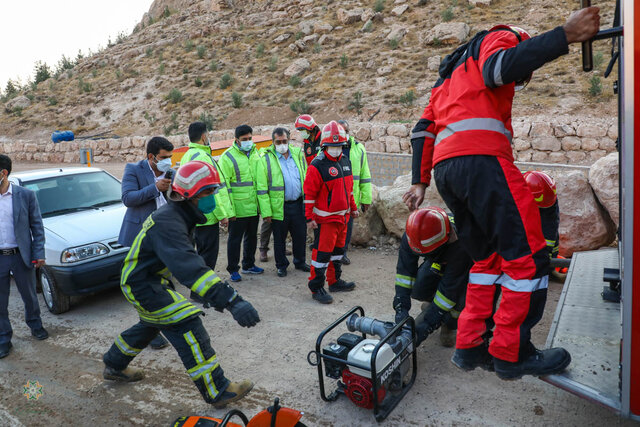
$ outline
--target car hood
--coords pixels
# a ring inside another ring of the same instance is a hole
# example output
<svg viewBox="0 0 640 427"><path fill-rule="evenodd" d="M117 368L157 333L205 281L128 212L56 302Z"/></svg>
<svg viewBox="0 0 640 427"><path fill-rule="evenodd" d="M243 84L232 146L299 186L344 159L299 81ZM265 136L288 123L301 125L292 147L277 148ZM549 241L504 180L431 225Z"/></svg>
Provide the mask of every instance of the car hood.
<svg viewBox="0 0 640 427"><path fill-rule="evenodd" d="M68 246L82 245L83 244L102 241L118 237L123 220L127 208L122 204L114 204L114 205L92 210L84 211L46 218L43 218L44 227L48 232L56 234L58 238L66 242Z"/></svg>

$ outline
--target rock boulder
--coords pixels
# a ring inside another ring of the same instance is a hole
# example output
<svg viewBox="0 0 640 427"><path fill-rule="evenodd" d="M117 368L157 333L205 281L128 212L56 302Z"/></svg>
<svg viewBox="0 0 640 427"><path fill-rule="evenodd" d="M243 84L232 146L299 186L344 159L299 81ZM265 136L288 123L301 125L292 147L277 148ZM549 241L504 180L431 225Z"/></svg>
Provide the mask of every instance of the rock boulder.
<svg viewBox="0 0 640 427"><path fill-rule="evenodd" d="M599 201L608 212L616 227L619 226L619 186L618 153L612 153L595 162L591 167L589 173L589 183L594 191Z"/></svg>
<svg viewBox="0 0 640 427"><path fill-rule="evenodd" d="M441 23L435 26L431 29L427 31L423 39L426 44L434 44L438 39L441 44L460 44L469 36L470 28L465 22L448 22L446 23Z"/></svg>
<svg viewBox="0 0 640 427"><path fill-rule="evenodd" d="M372 205L364 215L362 212L360 217L354 220L353 231L351 241L352 244L357 245L365 245L374 238L385 233L385 227L376 207L379 194L378 189L375 185L372 188L372 198L373 202Z"/></svg>
<svg viewBox="0 0 640 427"><path fill-rule="evenodd" d="M301 58L294 61L284 72L284 76L287 77L297 76L301 74L305 71L310 68L310 64L308 60L304 58Z"/></svg>
<svg viewBox="0 0 640 427"><path fill-rule="evenodd" d="M343 25L348 25L360 21L365 9L358 8L347 10L342 8L337 10L337 18L339 22Z"/></svg>
<svg viewBox="0 0 640 427"><path fill-rule="evenodd" d="M31 101L25 96L17 96L6 103L6 108L8 111L12 111L16 109L24 109L30 106L31 105Z"/></svg>

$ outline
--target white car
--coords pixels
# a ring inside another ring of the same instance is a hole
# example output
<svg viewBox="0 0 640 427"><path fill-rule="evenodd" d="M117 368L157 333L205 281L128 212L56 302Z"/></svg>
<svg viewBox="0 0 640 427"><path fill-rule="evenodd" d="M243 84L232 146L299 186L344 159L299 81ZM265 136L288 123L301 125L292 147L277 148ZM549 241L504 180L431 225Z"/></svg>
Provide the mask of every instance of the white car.
<svg viewBox="0 0 640 427"><path fill-rule="evenodd" d="M46 265L37 271L37 277L48 309L56 315L70 310L70 297L95 292L119 284L121 267L129 248L119 244L117 240L126 209L121 200L121 182L101 168L63 168L17 172L9 176L11 182L34 191L41 211L45 232L45 249Z"/></svg>

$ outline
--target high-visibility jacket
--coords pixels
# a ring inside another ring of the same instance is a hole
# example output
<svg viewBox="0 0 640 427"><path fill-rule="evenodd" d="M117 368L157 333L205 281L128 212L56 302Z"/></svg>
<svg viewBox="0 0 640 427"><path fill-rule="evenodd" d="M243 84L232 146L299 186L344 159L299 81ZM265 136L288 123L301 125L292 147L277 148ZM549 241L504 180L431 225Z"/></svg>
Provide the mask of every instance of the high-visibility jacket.
<svg viewBox="0 0 640 427"><path fill-rule="evenodd" d="M216 207L212 213L206 214L207 222L204 224L198 224L198 226L217 224L221 219L234 217L235 213L231 202L226 179L218 164L212 156L210 146L192 142L189 145L189 149L184 155L181 160L181 165L194 160L202 161L212 165L217 171L220 178L220 185L215 195Z"/></svg>
<svg viewBox="0 0 640 427"><path fill-rule="evenodd" d="M121 277L121 290L128 301L135 306L142 321L154 325L168 325L182 322L191 317L202 313L201 309L193 305L182 295L169 287L171 274L183 285L206 300L215 299L215 295L224 288L219 277L207 267L202 258L197 254L191 237L196 224L206 222L205 216L190 202L170 202L154 212L145 220L124 261Z"/></svg>
<svg viewBox="0 0 640 427"><path fill-rule="evenodd" d="M502 28L497 30L481 32L444 59L440 66L440 77L432 89L430 101L412 132L411 139L413 150L412 183L430 184L432 166L443 160L456 156L481 155L501 157L513 162L511 143L512 135L511 116L515 82L523 80L542 65L568 52L568 46L565 33L561 26L520 43L516 32Z"/></svg>
<svg viewBox="0 0 640 427"><path fill-rule="evenodd" d="M260 162L258 166L257 183L257 193L261 215L263 217L271 217L276 220L282 220L284 216L285 186L282 170L278 155L273 145L263 150ZM293 159L298 169L300 177L301 189L303 188L306 174L307 166L304 156L300 148L289 145L289 154Z"/></svg>
<svg viewBox="0 0 640 427"><path fill-rule="evenodd" d="M257 169L260 158L259 153L255 146L249 151L249 156L234 143L233 145L224 152L220 158L219 165L227 180L235 216L240 218L258 215L258 207L255 178L257 175Z"/></svg>
<svg viewBox="0 0 640 427"><path fill-rule="evenodd" d="M318 126L318 131L315 139L311 140L307 139L303 140L304 152L307 164L308 166L311 162L317 155L321 149L321 132Z"/></svg>
<svg viewBox="0 0 640 427"><path fill-rule="evenodd" d="M358 210L353 197L353 180L349 160L342 153L337 160L332 158L325 152L321 152L309 165L303 187L305 210L305 216L308 221L314 220L318 223L340 222L347 224L350 213Z"/></svg>
<svg viewBox="0 0 640 427"><path fill-rule="evenodd" d="M346 152L351 164L353 179L353 192L356 205L359 209L362 203L370 205L372 202L372 192L371 175L368 163L366 150L363 144L357 141L350 135L348 144L342 152Z"/></svg>

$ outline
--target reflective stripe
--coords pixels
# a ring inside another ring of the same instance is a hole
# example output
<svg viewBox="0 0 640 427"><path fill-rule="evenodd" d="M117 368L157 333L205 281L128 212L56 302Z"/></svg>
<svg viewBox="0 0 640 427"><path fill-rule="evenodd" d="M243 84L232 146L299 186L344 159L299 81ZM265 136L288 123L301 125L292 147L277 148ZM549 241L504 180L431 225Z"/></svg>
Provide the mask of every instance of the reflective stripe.
<svg viewBox="0 0 640 427"><path fill-rule="evenodd" d="M441 215L437 215L438 219L440 223L440 232L432 237L421 241L421 244L426 247L430 246L441 241L446 238L446 229L445 218Z"/></svg>
<svg viewBox="0 0 640 427"><path fill-rule="evenodd" d="M262 195L266 195L268 194L268 190L257 190L257 194L258 196Z"/></svg>
<svg viewBox="0 0 640 427"><path fill-rule="evenodd" d="M149 323L157 324L161 325L165 325L177 323L191 316L202 312L203 311L196 307L191 304L189 304L178 311L166 316L160 317L152 316L143 313L139 313L141 319Z"/></svg>
<svg viewBox="0 0 640 427"><path fill-rule="evenodd" d="M360 183L371 183L371 178L365 178L367 179L362 179L361 178Z"/></svg>
<svg viewBox="0 0 640 427"><path fill-rule="evenodd" d="M517 280L512 278L505 273L496 283L497 283L515 292L534 292L534 291L548 288L548 276L536 279L521 279Z"/></svg>
<svg viewBox="0 0 640 427"><path fill-rule="evenodd" d="M434 303L439 307L445 311L449 311L450 310L455 306L455 302L452 301L446 297L438 290L433 300Z"/></svg>
<svg viewBox="0 0 640 427"><path fill-rule="evenodd" d="M184 336L192 351L194 358L199 365L205 364L205 359L203 354L200 348L199 344L190 330L189 332L185 333ZM204 383L208 393L211 397L215 399L218 395L218 391L213 382L211 376L209 372L205 372L203 377Z"/></svg>
<svg viewBox="0 0 640 427"><path fill-rule="evenodd" d="M220 183L218 187L218 190L226 187L226 183Z"/></svg>
<svg viewBox="0 0 640 427"><path fill-rule="evenodd" d="M304 203L307 204L315 204L316 201L314 200L304 200Z"/></svg>
<svg viewBox="0 0 640 427"><path fill-rule="evenodd" d="M505 50L502 50L498 55L495 63L493 77L494 82L497 87L502 85L504 84L502 78L501 69L503 57L505 53Z"/></svg>
<svg viewBox="0 0 640 427"><path fill-rule="evenodd" d="M495 274L473 273L469 273L469 284L486 285L493 285L500 276Z"/></svg>
<svg viewBox="0 0 640 427"><path fill-rule="evenodd" d="M345 210L333 212L329 212L318 209L319 208L314 207L312 212L321 217L327 217L333 215L345 215L350 210Z"/></svg>
<svg viewBox="0 0 640 427"><path fill-rule="evenodd" d="M217 283L221 281L219 277L211 270L210 270L204 274L191 286L191 290L192 290L199 295L204 297L204 296L209 290L212 287Z"/></svg>
<svg viewBox="0 0 640 427"><path fill-rule="evenodd" d="M192 161L196 158L201 154L200 152L196 152L188 161Z"/></svg>
<svg viewBox="0 0 640 427"><path fill-rule="evenodd" d="M396 274L396 280L395 285L410 289L412 288L414 283L415 283L415 278L413 277Z"/></svg>
<svg viewBox="0 0 640 427"><path fill-rule="evenodd" d="M280 186L274 187L276 186L270 186L269 189L269 191L284 191L285 189L285 187L284 186Z"/></svg>
<svg viewBox="0 0 640 427"><path fill-rule="evenodd" d="M436 271L441 271L442 267L440 263L435 262L431 264L431 269L438 270Z"/></svg>
<svg viewBox="0 0 640 427"><path fill-rule="evenodd" d="M436 137L433 133L425 131L421 131L419 132L415 132L411 134L411 139L425 137L433 138L435 139Z"/></svg>
<svg viewBox="0 0 640 427"><path fill-rule="evenodd" d="M130 346L125 342L121 335L119 335L116 339L114 343L119 348L121 352L127 356L134 357L138 355L142 350L143 349L137 349Z"/></svg>
<svg viewBox="0 0 640 427"><path fill-rule="evenodd" d="M555 246L556 243L555 240L546 240L547 247L548 246L553 246L551 247Z"/></svg>
<svg viewBox="0 0 640 427"><path fill-rule="evenodd" d="M353 180L355 181L358 180L358 181L360 180L360 176L358 175L351 175L353 176Z"/></svg>
<svg viewBox="0 0 640 427"><path fill-rule="evenodd" d="M344 256L345 255L333 255L330 257L330 261L335 261L342 260Z"/></svg>
<svg viewBox="0 0 640 427"><path fill-rule="evenodd" d="M232 187L250 187L254 185L252 181L248 181L250 182L231 182L230 185Z"/></svg>
<svg viewBox="0 0 640 427"><path fill-rule="evenodd" d="M168 279L171 277L171 273L169 271L167 267L165 267L165 268L157 272L156 275L158 275L166 279Z"/></svg>
<svg viewBox="0 0 640 427"><path fill-rule="evenodd" d="M232 152L228 151L224 154L231 159L235 171L236 177L236 181L238 182L232 182L228 184L232 187L245 187L252 186L254 185L252 181L246 182L242 181L242 179L239 166L236 159L235 158L231 153Z"/></svg>
<svg viewBox="0 0 640 427"><path fill-rule="evenodd" d="M512 135L505 127L503 122L497 119L489 118L473 118L471 119L467 119L452 123L446 126L444 130L438 133L434 145L437 145L445 139L457 132L479 130L491 131L500 133L506 136L511 143Z"/></svg>
<svg viewBox="0 0 640 427"><path fill-rule="evenodd" d="M311 263L312 266L316 268L327 268L329 264L328 262L324 263L321 263L314 260L312 260Z"/></svg>
<svg viewBox="0 0 640 427"><path fill-rule="evenodd" d="M215 355L205 362L197 365L187 371L190 376L192 380L196 380L202 375L207 372L211 372L218 368L219 366L216 355Z"/></svg>

